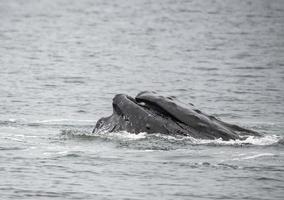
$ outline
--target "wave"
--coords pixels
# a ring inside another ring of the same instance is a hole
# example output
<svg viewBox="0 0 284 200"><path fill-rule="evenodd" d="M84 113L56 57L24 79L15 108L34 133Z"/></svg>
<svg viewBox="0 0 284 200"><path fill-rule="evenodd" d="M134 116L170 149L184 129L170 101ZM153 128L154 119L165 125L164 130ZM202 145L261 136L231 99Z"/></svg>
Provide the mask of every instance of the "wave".
<svg viewBox="0 0 284 200"><path fill-rule="evenodd" d="M257 154L249 156L244 157L241 159L246 160L253 159L266 156L275 156L275 154L269 153L259 153L261 154ZM240 158L239 160L241 160Z"/></svg>
<svg viewBox="0 0 284 200"><path fill-rule="evenodd" d="M16 119L0 120L0 126L8 126L17 127L26 126L30 127L53 128L61 130L60 135L61 138L78 138L99 139L114 141L125 141L123 142L132 141L149 141L156 144L160 142L161 143L167 143L179 145L199 145L236 146L247 146L251 145L258 146L264 146L279 145L284 146L284 137L274 134L267 134L262 137L249 136L245 138L238 140L233 140L225 141L220 138L214 140L202 139L198 139L188 136L177 136L161 134L160 133L152 134L143 133L135 134L124 131L112 133L106 131L102 131L95 133L91 133L96 120L90 120L86 119L84 120L61 118L56 119L34 120Z"/></svg>
<svg viewBox="0 0 284 200"><path fill-rule="evenodd" d="M220 139L211 140L197 139L192 138L192 141L196 144L209 144L228 145L238 145L236 146L245 145L253 145L264 146L268 146L276 144L278 144L284 139L280 136L274 135L266 135L262 137L250 136L249 135L246 139L242 140L233 140L225 141L220 138Z"/></svg>
<svg viewBox="0 0 284 200"><path fill-rule="evenodd" d="M35 120L28 120L23 118L21 119L16 119L0 120L0 126L4 126L17 127L21 126L38 127L49 127L53 128L80 127L80 128L85 127L93 127L96 122L96 120L87 120L89 119L83 120L74 119L60 118L55 119Z"/></svg>
<svg viewBox="0 0 284 200"><path fill-rule="evenodd" d="M98 138L110 140L123 141L138 141L145 140L149 141L153 140L162 142L177 143L191 145L206 145L229 146L239 146L250 145L259 146L284 145L284 138L280 136L276 135L266 135L262 137L250 136L244 139L240 140L231 140L227 141L220 139L222 138L212 140L206 139L198 139L188 136L176 136L161 134L160 133L152 134L143 133L135 134L124 131L116 132L105 132L101 131L98 133L92 133L84 131L76 130L63 130L61 133L62 136L69 137L86 138L84 137L94 138L92 139Z"/></svg>

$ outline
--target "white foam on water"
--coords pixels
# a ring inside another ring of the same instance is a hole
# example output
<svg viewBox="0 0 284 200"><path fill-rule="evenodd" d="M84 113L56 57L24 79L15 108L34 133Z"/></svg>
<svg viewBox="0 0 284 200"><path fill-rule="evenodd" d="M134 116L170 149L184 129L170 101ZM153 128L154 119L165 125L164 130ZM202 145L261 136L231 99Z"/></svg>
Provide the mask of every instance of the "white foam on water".
<svg viewBox="0 0 284 200"><path fill-rule="evenodd" d="M126 131L122 131L118 132L104 133L101 132L96 135L104 136L117 139L130 140L137 140L146 138L147 134L148 133L141 132L143 133L136 134L130 133Z"/></svg>
<svg viewBox="0 0 284 200"><path fill-rule="evenodd" d="M104 138L112 139L125 140L136 140L145 139L145 138L149 140L153 139L153 136L157 138L158 139L160 138L164 140L175 141L183 141L188 142L188 144L198 144L211 145L209 144L218 145L253 145L264 146L277 144L280 140L283 140L283 137L276 135L266 135L262 137L250 136L244 139L230 140L226 141L221 138L215 139L214 140L210 139L198 139L188 136L179 136L167 135L158 133L154 134L148 134L144 132L142 132L138 134L130 133L126 131L114 132L108 132L108 128L104 129L100 129L100 130L93 133L89 132L91 133L86 132L76 131L75 132L71 131L73 135L80 136L96 136Z"/></svg>
<svg viewBox="0 0 284 200"><path fill-rule="evenodd" d="M238 139L236 140L232 140L226 141L221 138L215 139L214 140L208 139L197 139L189 136L179 137L172 136L160 134L154 134L158 137L160 137L164 139L180 141L185 140L191 141L194 144L209 144L228 145L242 145L247 144L264 146L268 145L272 145L278 143L282 138L282 137L275 135L267 135L262 137L250 136L243 140Z"/></svg>
<svg viewBox="0 0 284 200"><path fill-rule="evenodd" d="M225 141L220 138L219 139L211 140L207 140L193 139L193 142L197 144L211 144L230 145L242 145L247 144L258 145L263 146L276 144L281 138L280 136L274 135L267 135L263 137L260 137L250 136L243 140L237 139L238 140L233 140Z"/></svg>

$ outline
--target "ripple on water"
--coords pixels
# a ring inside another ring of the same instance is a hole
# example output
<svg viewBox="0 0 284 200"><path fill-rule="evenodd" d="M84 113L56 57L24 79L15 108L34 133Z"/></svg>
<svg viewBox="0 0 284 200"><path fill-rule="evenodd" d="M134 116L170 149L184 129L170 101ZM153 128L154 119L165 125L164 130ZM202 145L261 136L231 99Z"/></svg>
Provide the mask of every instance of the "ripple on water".
<svg viewBox="0 0 284 200"><path fill-rule="evenodd" d="M234 1L210 0L206 1L194 0L117 1L91 0L32 0L26 1L10 0L0 2L0 15L1 19L0 34L0 137L0 189L1 199L184 199L283 199L283 129L283 47L283 1L264 0L260 1L244 0ZM216 113L225 121L238 122L265 134L262 138L249 137L241 141L203 140L186 137L175 137L159 134L141 134L135 135L124 132L112 134L91 134L96 120L112 113L111 100L116 93L125 93L132 96L143 90L153 90L165 95L172 95L185 102L192 102L207 113Z"/></svg>

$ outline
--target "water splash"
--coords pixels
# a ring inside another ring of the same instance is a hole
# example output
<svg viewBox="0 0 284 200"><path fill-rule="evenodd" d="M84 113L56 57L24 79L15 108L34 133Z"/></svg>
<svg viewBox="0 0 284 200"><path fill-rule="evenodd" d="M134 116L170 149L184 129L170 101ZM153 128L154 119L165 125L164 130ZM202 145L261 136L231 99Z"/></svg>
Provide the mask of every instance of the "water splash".
<svg viewBox="0 0 284 200"><path fill-rule="evenodd" d="M218 139L212 140L208 140L191 138L194 144L208 144L227 145L255 145L266 146L271 145L278 144L279 141L281 141L282 137L275 135L268 135L261 137L249 136L245 139L244 140L236 139L238 140L233 140L225 141L220 138Z"/></svg>
<svg viewBox="0 0 284 200"><path fill-rule="evenodd" d="M85 131L85 132L78 130L63 130L60 134L76 137L86 137L99 138L111 140L127 141L131 141L136 140L134 141L145 140L151 142L152 140L164 142L187 145L213 145L222 146L226 145L231 146L254 145L259 146L266 146L282 144L282 142L284 139L283 137L276 135L266 135L262 137L249 136L244 139L233 140L225 141L220 138L212 140L206 139L198 139L188 136L178 136L166 135L158 133L154 134L148 134L143 132L138 134L129 133L125 131L115 132L99 131L101 132L92 133Z"/></svg>
<svg viewBox="0 0 284 200"><path fill-rule="evenodd" d="M114 138L122 140L138 140L147 138L147 133L141 132L143 133L136 134L130 133L126 131L120 131L122 132L117 132L107 133L107 136L107 137L112 138ZM102 134L102 133L99 135L104 136L106 135L106 134Z"/></svg>

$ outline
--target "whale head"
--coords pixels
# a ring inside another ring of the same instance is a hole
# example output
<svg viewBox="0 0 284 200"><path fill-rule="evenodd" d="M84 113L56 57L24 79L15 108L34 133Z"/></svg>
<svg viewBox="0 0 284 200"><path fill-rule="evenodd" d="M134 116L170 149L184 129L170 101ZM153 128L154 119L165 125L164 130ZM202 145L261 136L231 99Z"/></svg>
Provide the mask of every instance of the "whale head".
<svg viewBox="0 0 284 200"><path fill-rule="evenodd" d="M112 108L113 106L113 112L111 116L102 118L98 120L94 129L93 132L115 132L124 130L133 133L138 133L143 132L152 133L165 132L166 130L161 121L161 119L157 118L157 114L162 115L161 111L158 110L158 108L154 109L149 103L140 99L133 98L127 95L123 94L117 94L113 99Z"/></svg>
<svg viewBox="0 0 284 200"><path fill-rule="evenodd" d="M190 136L195 138L214 139L221 138L225 140L236 139L240 139L240 136L247 135L259 136L260 134L256 132L231 124L222 121L210 115L208 115L195 108L193 104L184 104L171 97L165 97L157 95L155 92L141 92L134 98L124 94L117 94L113 99L112 108L113 106L113 112L111 116L102 118L98 120L94 129L93 132L97 133L104 132L112 132L125 131L136 134L141 132L152 133L159 133L171 135L181 135Z"/></svg>

